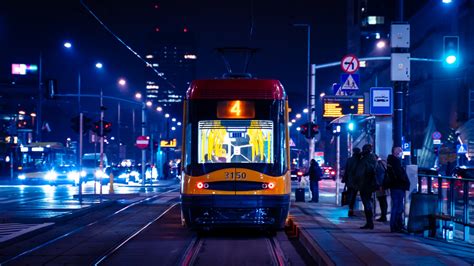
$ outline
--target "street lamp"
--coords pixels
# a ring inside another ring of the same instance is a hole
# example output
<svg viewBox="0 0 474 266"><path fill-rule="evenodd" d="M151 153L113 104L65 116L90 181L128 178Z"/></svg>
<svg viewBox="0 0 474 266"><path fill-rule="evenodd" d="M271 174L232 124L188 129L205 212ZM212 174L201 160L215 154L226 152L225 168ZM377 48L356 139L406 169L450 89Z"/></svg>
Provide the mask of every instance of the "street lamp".
<svg viewBox="0 0 474 266"><path fill-rule="evenodd" d="M159 105L156 109L156 111L161 112L163 111L162 107L160 106Z"/></svg>
<svg viewBox="0 0 474 266"><path fill-rule="evenodd" d="M382 49L386 47L386 42L383 40L381 40L377 42L376 46L378 49Z"/></svg>
<svg viewBox="0 0 474 266"><path fill-rule="evenodd" d="M65 42L64 45L64 47L70 49L68 48L72 48L72 44L69 42Z"/></svg>
<svg viewBox="0 0 474 266"><path fill-rule="evenodd" d="M122 78L121 77L118 81L118 84L123 87L124 86L126 85L126 80Z"/></svg>
<svg viewBox="0 0 474 266"><path fill-rule="evenodd" d="M138 92L135 94L135 98L137 99L141 99L142 98L142 94Z"/></svg>
<svg viewBox="0 0 474 266"><path fill-rule="evenodd" d="M96 68L101 69L103 68L103 64L100 62L98 62L95 64Z"/></svg>

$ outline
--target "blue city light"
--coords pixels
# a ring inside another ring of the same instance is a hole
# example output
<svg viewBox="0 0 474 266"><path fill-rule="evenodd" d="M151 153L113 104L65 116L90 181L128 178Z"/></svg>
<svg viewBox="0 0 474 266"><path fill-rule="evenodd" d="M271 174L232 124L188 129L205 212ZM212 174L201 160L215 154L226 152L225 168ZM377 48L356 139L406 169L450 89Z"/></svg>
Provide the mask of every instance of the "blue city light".
<svg viewBox="0 0 474 266"><path fill-rule="evenodd" d="M441 1L445 4L449 4L453 1L451 0L443 0Z"/></svg>
<svg viewBox="0 0 474 266"><path fill-rule="evenodd" d="M71 46L73 45L69 42L65 42L64 45L64 47L69 48L73 47Z"/></svg>
<svg viewBox="0 0 474 266"><path fill-rule="evenodd" d="M98 63L97 62L95 66L97 66L95 67L101 69L103 66L103 64L99 62Z"/></svg>

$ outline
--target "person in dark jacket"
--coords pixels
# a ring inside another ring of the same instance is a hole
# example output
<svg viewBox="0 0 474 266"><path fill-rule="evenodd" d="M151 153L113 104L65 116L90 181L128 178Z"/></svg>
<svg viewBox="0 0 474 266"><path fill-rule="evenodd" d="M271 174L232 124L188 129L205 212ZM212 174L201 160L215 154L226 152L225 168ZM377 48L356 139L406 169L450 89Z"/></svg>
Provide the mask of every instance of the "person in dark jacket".
<svg viewBox="0 0 474 266"><path fill-rule="evenodd" d="M360 148L356 147L352 149L352 157L348 158L346 162L343 178L342 176L342 182L345 183L348 190L349 200L349 208L348 215L349 217L354 216L354 211L353 211L358 190L356 190L353 183L353 179L358 162L360 158L360 154L361 152Z"/></svg>
<svg viewBox="0 0 474 266"><path fill-rule="evenodd" d="M377 190L375 191L376 197L378 201L380 206L381 214L380 218L376 219L376 221L383 222L387 222L387 212L388 208L387 197L385 189L383 186L383 183L386 171L386 162L376 155L377 159L376 172Z"/></svg>
<svg viewBox="0 0 474 266"><path fill-rule="evenodd" d="M403 153L402 147L392 147L392 154L388 156L387 161L388 180L385 185L390 189L391 203L391 213L390 224L391 232L402 232L403 228L403 219L402 215L404 211L404 207L405 191L409 190L410 184L408 177L404 168L402 167L401 160Z"/></svg>
<svg viewBox="0 0 474 266"><path fill-rule="evenodd" d="M318 183L321 179L322 175L322 170L318 164L315 159L312 159L310 163L310 167L308 171L305 175L305 176L309 176L310 184L310 188L312 196L312 198L309 202L318 202L319 200L319 187Z"/></svg>
<svg viewBox="0 0 474 266"><path fill-rule="evenodd" d="M371 200L372 193L376 190L375 170L377 161L375 156L372 152L372 144L365 144L362 149L361 157L357 165L356 171L354 177L353 182L355 189L359 190L362 202L364 206L364 211L366 218L366 224L359 228L364 229L374 229L372 205Z"/></svg>

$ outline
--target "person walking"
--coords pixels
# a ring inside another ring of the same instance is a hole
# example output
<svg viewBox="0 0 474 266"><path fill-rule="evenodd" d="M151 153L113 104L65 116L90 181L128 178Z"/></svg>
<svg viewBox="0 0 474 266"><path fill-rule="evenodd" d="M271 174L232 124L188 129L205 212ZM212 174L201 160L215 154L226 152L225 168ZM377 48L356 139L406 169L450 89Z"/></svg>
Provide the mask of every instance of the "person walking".
<svg viewBox="0 0 474 266"><path fill-rule="evenodd" d="M353 179L358 162L360 158L360 154L361 152L360 148L356 147L352 149L352 153L353 152L351 157L347 159L345 167L344 174L342 178L342 182L346 185L348 193L349 199L349 207L348 216L350 217L355 216L354 212L354 208L356 197L358 192L355 188L355 187L353 183Z"/></svg>
<svg viewBox="0 0 474 266"><path fill-rule="evenodd" d="M372 144L365 144L362 149L361 157L358 163L353 181L355 189L359 190L362 202L364 206L364 211L366 219L366 224L359 228L364 229L374 229L373 217L372 204L371 205L372 198L372 194L376 189L375 170L377 161L375 156L372 152Z"/></svg>
<svg viewBox="0 0 474 266"><path fill-rule="evenodd" d="M312 198L309 202L319 202L319 186L318 182L322 179L322 170L318 164L315 159L311 159L310 163L310 167L308 171L305 175L305 176L309 176L310 184L310 188L312 196Z"/></svg>
<svg viewBox="0 0 474 266"><path fill-rule="evenodd" d="M386 162L376 155L377 160L376 171L377 190L375 191L375 195L379 204L381 212L381 214L380 218L376 219L376 221L381 222L387 222L387 213L388 207L387 200L387 196L384 186L383 188L383 183L386 171Z"/></svg>
<svg viewBox="0 0 474 266"><path fill-rule="evenodd" d="M390 226L391 232L403 232L403 216L404 209L405 191L408 191L410 187L410 182L408 178L407 174L405 170L402 166L401 159L403 155L403 151L401 147L392 147L392 154L388 156L387 161L388 180L386 182L386 187L390 188L391 204L391 209Z"/></svg>

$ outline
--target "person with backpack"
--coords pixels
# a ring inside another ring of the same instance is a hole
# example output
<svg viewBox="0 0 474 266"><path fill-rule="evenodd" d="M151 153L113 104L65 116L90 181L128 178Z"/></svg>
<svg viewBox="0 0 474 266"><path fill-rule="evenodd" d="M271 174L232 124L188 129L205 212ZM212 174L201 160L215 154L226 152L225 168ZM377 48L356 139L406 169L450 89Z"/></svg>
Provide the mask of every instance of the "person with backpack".
<svg viewBox="0 0 474 266"><path fill-rule="evenodd" d="M387 196L385 188L383 186L383 182L385 177L386 171L386 162L376 155L377 159L376 172L377 190L375 191L375 195L379 204L381 212L381 214L380 218L376 219L376 221L381 222L387 222L387 213L388 207L387 200Z"/></svg>
<svg viewBox="0 0 474 266"><path fill-rule="evenodd" d="M310 184L310 191L311 189L312 198L309 202L319 202L319 186L318 182L323 179L322 178L322 170L318 164L315 159L311 159L310 163L310 167L308 171L305 175L305 176L309 176Z"/></svg>
<svg viewBox="0 0 474 266"><path fill-rule="evenodd" d="M392 147L392 154L388 156L387 161L387 174L385 183L385 187L390 189L390 193L392 205L391 206L391 211L390 226L391 232L403 232L403 219L402 215L404 210L405 191L408 191L410 187L410 182L408 178L407 174L405 170L402 166L401 159L403 155L403 151L401 147Z"/></svg>
<svg viewBox="0 0 474 266"><path fill-rule="evenodd" d="M372 204L371 205L372 198L372 194L376 189L376 184L375 173L376 165L377 161L375 156L372 152L372 144L365 144L362 149L361 157L357 165L353 182L355 189L359 190L362 202L364 206L364 211L366 218L366 224L359 229L374 229L373 217Z"/></svg>

